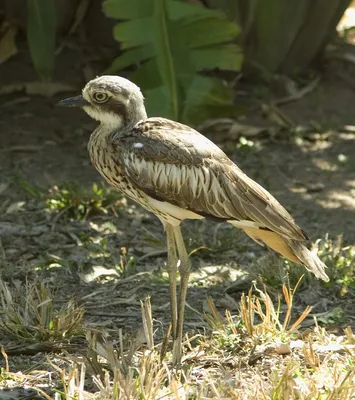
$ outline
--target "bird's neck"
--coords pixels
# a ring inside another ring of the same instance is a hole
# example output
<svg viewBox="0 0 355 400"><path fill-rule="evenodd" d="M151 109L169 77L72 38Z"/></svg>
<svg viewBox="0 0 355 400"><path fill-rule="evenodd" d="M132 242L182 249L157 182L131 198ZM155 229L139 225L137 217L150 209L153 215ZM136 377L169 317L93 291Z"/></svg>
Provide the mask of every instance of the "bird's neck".
<svg viewBox="0 0 355 400"><path fill-rule="evenodd" d="M117 114L113 113L111 114L109 113L105 114L105 118L100 118L100 131L105 132L117 132L126 131L132 129L139 121L147 119L147 115L146 110L143 103L142 105L137 105L128 110L124 113Z"/></svg>
<svg viewBox="0 0 355 400"><path fill-rule="evenodd" d="M129 113L128 115L127 122L125 129L130 129L134 127L139 121L147 119L147 113L144 105L143 103L141 104L136 104Z"/></svg>
<svg viewBox="0 0 355 400"><path fill-rule="evenodd" d="M100 124L94 131L91 135L88 147L91 149L100 142L102 146L106 146L112 139L113 135L115 136L128 131L132 129L138 122L144 120L148 118L144 104L135 106L127 115L120 117L122 116L115 115L110 118L106 118L100 121Z"/></svg>

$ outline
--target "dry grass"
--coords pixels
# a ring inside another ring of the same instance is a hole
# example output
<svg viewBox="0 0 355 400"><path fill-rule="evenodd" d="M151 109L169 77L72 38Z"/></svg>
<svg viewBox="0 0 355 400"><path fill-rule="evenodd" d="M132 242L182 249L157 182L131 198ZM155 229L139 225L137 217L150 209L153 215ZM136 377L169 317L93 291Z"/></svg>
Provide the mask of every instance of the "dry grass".
<svg viewBox="0 0 355 400"><path fill-rule="evenodd" d="M64 340L78 333L82 332L82 326L84 311L82 307L76 307L73 301L69 301L61 309L55 309L53 303L53 295L49 289L42 283L30 283L26 282L25 286L10 287L0 280L0 333L7 338L21 339L25 342L32 343L36 343L50 341L54 342Z"/></svg>
<svg viewBox="0 0 355 400"><path fill-rule="evenodd" d="M120 220L125 235L123 243L131 243L127 249L122 247L117 228L111 230L112 220L104 213L97 213L94 223L85 217L77 219L69 231L65 218L53 217L55 224L38 239L28 239L28 249L37 249L43 242L46 253L40 252L42 258L31 262L26 275L22 269L25 264L18 256L17 249L26 246L26 241L11 243L14 252L11 260L0 257L3 267L12 272L4 277L10 284L0 283L0 335L1 355L0 388L32 387L47 399L120 399L265 399L275 400L348 399L355 398L355 381L354 364L355 336L350 327L341 332L339 325L340 311L350 319L349 300L353 299L355 260L354 248L342 246L341 238L334 242L327 238L318 243L322 259L327 263L331 281L328 285L321 284L308 273L299 281L304 269L283 262L278 256L267 255L261 258L243 253L243 239L237 242L242 256L235 262L252 266L250 276L256 281L243 288L246 294L238 295L241 286L216 297L216 304L209 296L204 319L192 311L204 302L201 296L194 302L192 293L201 294L201 286L210 292L222 289L242 273L238 264L227 265L234 256L235 238L228 240L230 231L216 228L212 236L207 225L197 224L189 244L195 263L203 253L199 268L195 268L192 278L186 329L190 332L184 339L184 356L182 370L173 370L171 363L171 341L168 327L161 323L168 313L166 275L160 271L159 256L163 247L161 228L147 232L155 240L136 239L136 225ZM338 337L323 327L330 322L337 327ZM222 299L227 301L233 311L223 312ZM69 299L73 293L80 302L80 307ZM140 303L146 292L152 295L152 306L149 298ZM14 260L19 264L17 273L9 262ZM36 215L32 212L25 215L42 218L43 210ZM68 209L58 207L56 216L64 216L61 211ZM324 305L319 305L328 295L333 297ZM136 259L142 272L135 273ZM69 195L67 204L75 204ZM314 311L305 304L315 304ZM233 265L238 273L231 275ZM32 283L31 277L42 280Z"/></svg>
<svg viewBox="0 0 355 400"><path fill-rule="evenodd" d="M314 327L300 332L300 328L312 309L308 307L298 315L294 315L293 306L297 285L293 290L284 284L281 297L275 303L265 290L260 290L255 286L241 298L239 312L232 316L228 310L224 316L217 310L212 299L208 299L209 311L205 318L212 330L211 334L199 334L185 338L185 354L181 371L172 369L167 336L156 344L154 333L152 311L149 298L142 302L142 314L143 336L140 340L124 337L121 330L117 341L105 332L87 330L87 344L86 355L73 357L68 354L64 357L64 363L59 367L57 361L48 359L48 364L57 376L55 392L42 383L38 374L11 373L9 365L9 360L3 348L2 352L6 366L1 370L0 381L3 386L10 387L9 382L34 386L46 399L128 399L238 399L242 400L261 399L279 400L300 399L336 399L345 400L355 397L355 336L350 328L345 329L344 335L338 336L329 333L315 322ZM45 298L39 296L33 286L29 286L26 301L34 305L34 298L41 297L43 304L36 304L41 307L46 303L46 291L42 286L36 287ZM11 315L15 315L13 299L9 288L2 286L3 311L9 304ZM29 330L20 329L18 322L13 333L22 337ZM36 323L41 323L40 331L44 330L44 323L35 313ZM2 329L10 329L9 325L2 322Z"/></svg>

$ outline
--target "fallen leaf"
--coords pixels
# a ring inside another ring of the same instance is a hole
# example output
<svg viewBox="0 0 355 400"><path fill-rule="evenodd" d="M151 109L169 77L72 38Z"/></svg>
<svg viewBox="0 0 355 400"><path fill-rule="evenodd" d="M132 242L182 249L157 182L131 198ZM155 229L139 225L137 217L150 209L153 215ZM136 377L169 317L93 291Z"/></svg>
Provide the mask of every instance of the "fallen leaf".
<svg viewBox="0 0 355 400"><path fill-rule="evenodd" d="M17 202L11 203L7 209L6 210L6 214L9 214L23 210L25 203L24 201L19 201Z"/></svg>
<svg viewBox="0 0 355 400"><path fill-rule="evenodd" d="M86 273L78 273L79 276L81 280L85 283L89 283L95 280L100 277L105 276L112 276L119 277L119 275L117 271L113 269L108 269L102 266L93 266L90 272Z"/></svg>
<svg viewBox="0 0 355 400"><path fill-rule="evenodd" d="M38 226L34 226L30 227L25 225L18 224L6 222L1 222L0 225L0 237L3 236L3 237L10 236L38 236L48 231L48 227L44 225Z"/></svg>
<svg viewBox="0 0 355 400"><path fill-rule="evenodd" d="M265 354L270 354L275 353L279 355L283 355L288 354L291 352L290 344L288 343L282 343L278 342L276 343L272 343L265 346L261 346L261 347L258 352L262 352Z"/></svg>
<svg viewBox="0 0 355 400"><path fill-rule="evenodd" d="M281 343L277 345L279 346L275 346L274 350L276 354L282 355L289 354L291 352L290 345L287 343Z"/></svg>

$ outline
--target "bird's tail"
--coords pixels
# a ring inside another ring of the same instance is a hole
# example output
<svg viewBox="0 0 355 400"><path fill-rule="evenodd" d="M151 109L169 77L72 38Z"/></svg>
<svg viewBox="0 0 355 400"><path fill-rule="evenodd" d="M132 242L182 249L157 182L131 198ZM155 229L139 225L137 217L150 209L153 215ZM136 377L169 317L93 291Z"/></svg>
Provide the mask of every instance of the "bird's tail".
<svg viewBox="0 0 355 400"><path fill-rule="evenodd" d="M302 242L294 240L286 240L286 241L296 256L306 268L313 273L316 277L328 282L329 278L325 272L326 266L318 257L315 253L311 252Z"/></svg>
<svg viewBox="0 0 355 400"><path fill-rule="evenodd" d="M275 251L281 254L288 259L296 263L301 263L318 278L328 282L329 279L325 272L326 266L318 257L317 255L309 250L302 241L295 240L286 238L275 232L266 229L262 229L247 227L242 227L248 236L261 245L265 244Z"/></svg>

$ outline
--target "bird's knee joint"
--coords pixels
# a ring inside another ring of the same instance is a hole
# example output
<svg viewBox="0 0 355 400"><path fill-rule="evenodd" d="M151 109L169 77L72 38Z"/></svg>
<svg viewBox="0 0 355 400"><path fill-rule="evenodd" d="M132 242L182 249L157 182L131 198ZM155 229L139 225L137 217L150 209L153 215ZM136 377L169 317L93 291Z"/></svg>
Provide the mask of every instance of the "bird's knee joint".
<svg viewBox="0 0 355 400"><path fill-rule="evenodd" d="M189 259L185 260L179 260L179 268L180 274L184 273L188 273L191 269L191 264Z"/></svg>

